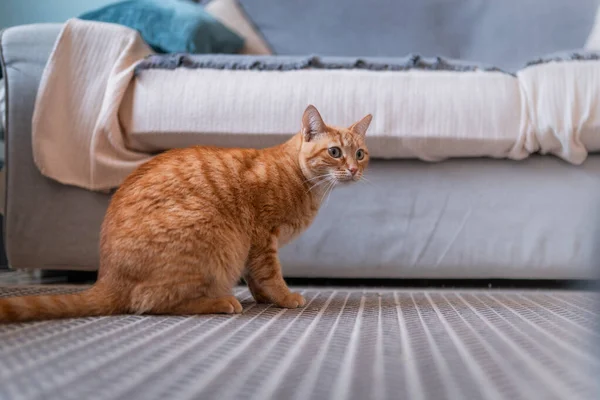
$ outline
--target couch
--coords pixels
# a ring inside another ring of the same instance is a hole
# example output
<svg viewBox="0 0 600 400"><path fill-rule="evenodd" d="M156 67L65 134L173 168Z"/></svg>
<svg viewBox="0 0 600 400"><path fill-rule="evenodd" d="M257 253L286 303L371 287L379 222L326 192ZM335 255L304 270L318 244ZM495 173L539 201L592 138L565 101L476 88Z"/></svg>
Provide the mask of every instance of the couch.
<svg viewBox="0 0 600 400"><path fill-rule="evenodd" d="M430 162L416 156L382 156L372 161L367 176L371 183L336 190L307 233L281 250L284 273L287 277L353 278L526 279L595 279L600 253L600 156L595 154L600 132L598 125L588 126L585 157L574 162L558 150L534 148L527 157L455 156ZM532 14L527 22L518 18L507 36L500 31L507 21L493 19L503 13L496 1L466 2L466 8L456 8L456 2L439 3L431 0L425 9L409 1L394 2L378 0L373 14L364 19L366 2L321 1L293 2L286 6L261 0L242 2L249 17L277 55L284 56L311 54L347 57L402 57L411 52L481 62L509 72L551 52L583 48L593 26L597 4L592 1L578 0L579 12L572 2L556 0L549 2L552 13L561 14L558 27L534 12L540 7L528 1L519 12ZM32 120L40 80L62 26L58 24L36 24L5 29L0 40L2 66L6 84L6 180L4 234L8 259L13 268L92 270L97 269L99 228L111 194L57 182L41 173L32 156ZM531 20L539 22L539 35L561 29L569 34L520 40ZM265 142L261 135L238 135L227 140L228 145L262 146ZM184 144L210 142L209 132L199 132ZM299 118L302 109L290 110L289 118ZM349 36L343 41L335 33L345 29ZM515 12L518 1L502 3ZM308 30L303 19L310 25L312 17L319 20ZM348 24L331 16L341 14ZM373 113L377 119L377 109L363 111ZM425 23L433 32L422 30ZM436 115L431 109L425 118ZM394 45L393 37L403 38ZM287 133L275 137L283 140Z"/></svg>

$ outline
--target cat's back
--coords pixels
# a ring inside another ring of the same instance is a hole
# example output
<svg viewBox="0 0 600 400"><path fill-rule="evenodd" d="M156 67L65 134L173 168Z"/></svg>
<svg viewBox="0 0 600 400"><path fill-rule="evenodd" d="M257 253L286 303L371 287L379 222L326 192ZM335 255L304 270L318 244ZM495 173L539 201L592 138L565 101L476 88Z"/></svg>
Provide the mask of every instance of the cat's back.
<svg viewBox="0 0 600 400"><path fill-rule="evenodd" d="M203 146L197 146L186 148L169 150L156 156L136 169L133 173L129 175L115 194L138 193L153 193L159 189L161 193L170 192L180 193L186 189L193 191L197 190L205 193L214 191L225 192L241 178L246 170L253 168L253 161L257 159L259 151L252 149L223 148Z"/></svg>
<svg viewBox="0 0 600 400"><path fill-rule="evenodd" d="M197 146L183 149L174 149L160 154L141 166L128 177L114 195L105 219L122 228L127 226L134 230L145 224L155 224L169 229L187 221L212 224L225 219L235 224L252 225L259 222L277 225L279 221L296 220L294 214L307 212L306 191L296 166L277 147L264 150Z"/></svg>
<svg viewBox="0 0 600 400"><path fill-rule="evenodd" d="M139 167L128 176L113 196L109 209L109 214L129 211L138 213L143 211L146 215L153 210L168 208L172 211L178 209L194 210L200 208L218 208L218 212L235 212L238 204L248 197L248 186L247 181L248 172L256 168L257 161L260 157L260 151L253 149L222 148L203 146L196 146L187 148L169 150L156 156Z"/></svg>

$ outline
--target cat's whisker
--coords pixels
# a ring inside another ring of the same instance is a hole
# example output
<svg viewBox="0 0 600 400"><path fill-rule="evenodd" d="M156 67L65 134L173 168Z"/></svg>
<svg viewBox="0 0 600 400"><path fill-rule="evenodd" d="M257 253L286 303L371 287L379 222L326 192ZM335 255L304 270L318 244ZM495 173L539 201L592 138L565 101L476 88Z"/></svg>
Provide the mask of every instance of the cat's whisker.
<svg viewBox="0 0 600 400"><path fill-rule="evenodd" d="M325 201L325 206L327 205L330 198L331 194L333 191L333 190L337 184L337 181L334 181L330 187L330 189L326 200Z"/></svg>
<svg viewBox="0 0 600 400"><path fill-rule="evenodd" d="M325 182L327 181L325 180L321 181L320 181L310 186L309 189L307 189L306 193L308 193L318 186L324 183Z"/></svg>
<svg viewBox="0 0 600 400"><path fill-rule="evenodd" d="M311 191L321 185L330 181L332 179L330 178L324 178L323 180L316 183L311 186L307 191L307 193Z"/></svg>
<svg viewBox="0 0 600 400"><path fill-rule="evenodd" d="M323 194L319 203L319 204L323 204L323 200L324 200L328 193L330 193L334 186L336 185L337 181L336 179L332 179L331 178L330 183L326 188Z"/></svg>
<svg viewBox="0 0 600 400"><path fill-rule="evenodd" d="M324 174L309 179L304 182L306 183L310 183L308 182L318 179L322 179L315 183L308 189L306 193L308 193L314 189L315 188L328 181L331 176L330 174Z"/></svg>
<svg viewBox="0 0 600 400"><path fill-rule="evenodd" d="M322 206L322 202L326 193L326 190L324 190L322 195L319 201L319 205ZM331 181L328 181L328 183L329 185ZM328 185L326 188L327 190Z"/></svg>
<svg viewBox="0 0 600 400"><path fill-rule="evenodd" d="M323 200L326 194L326 191L324 191L319 201L319 207L323 207Z"/></svg>
<svg viewBox="0 0 600 400"><path fill-rule="evenodd" d="M317 179L326 177L330 175L328 172L327 174L319 175L305 180L305 183L307 183Z"/></svg>
<svg viewBox="0 0 600 400"><path fill-rule="evenodd" d="M364 182L376 187L376 185L372 182L363 176L360 176L358 181L360 182Z"/></svg>

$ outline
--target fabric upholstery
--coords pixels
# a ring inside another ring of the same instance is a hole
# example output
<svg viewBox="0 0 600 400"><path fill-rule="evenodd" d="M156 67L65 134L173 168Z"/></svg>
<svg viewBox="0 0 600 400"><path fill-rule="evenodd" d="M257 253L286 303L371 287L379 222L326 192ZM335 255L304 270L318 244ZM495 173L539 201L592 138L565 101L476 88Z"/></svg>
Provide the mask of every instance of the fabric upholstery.
<svg viewBox="0 0 600 400"><path fill-rule="evenodd" d="M286 55L366 56L397 57L412 53L481 62L507 69L517 68L533 57L561 50L583 48L592 28L598 5L598 0L418 0L313 0L297 1L241 0L242 5L275 54Z"/></svg>

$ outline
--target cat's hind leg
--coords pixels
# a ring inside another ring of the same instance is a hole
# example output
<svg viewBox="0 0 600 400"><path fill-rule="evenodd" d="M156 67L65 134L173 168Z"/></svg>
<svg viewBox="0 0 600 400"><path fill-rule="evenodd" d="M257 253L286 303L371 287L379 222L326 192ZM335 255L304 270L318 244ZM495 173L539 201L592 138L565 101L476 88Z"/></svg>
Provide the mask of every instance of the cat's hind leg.
<svg viewBox="0 0 600 400"><path fill-rule="evenodd" d="M242 307L239 301L233 295L227 295L211 297L206 296L207 291L204 286L190 283L181 283L168 285L164 284L143 284L135 288L132 293L131 312L138 314L167 315L185 315L206 314L223 313L228 314L237 313L241 313Z"/></svg>
<svg viewBox="0 0 600 400"><path fill-rule="evenodd" d="M232 290L241 276L250 245L245 243L236 232L228 232L224 228L220 233L224 232L229 234L213 236L207 235L206 238L179 243L180 247L196 249L191 253L177 254L177 263L170 263L169 258L175 257L167 254L166 259L158 259L152 267L153 274L146 276L144 281L137 283L131 292L131 312L139 314L195 314L218 313L241 313L241 304L232 296Z"/></svg>
<svg viewBox="0 0 600 400"><path fill-rule="evenodd" d="M233 296L226 296L218 298L205 298L207 297L193 299L176 306L165 314L180 315L214 314L224 313L225 314L238 314L242 312L243 308L240 302Z"/></svg>
<svg viewBox="0 0 600 400"><path fill-rule="evenodd" d="M172 315L183 314L234 313L242 312L242 306L234 296L230 295L231 291L224 288L217 291L209 285L191 279L187 282L140 283L131 291L130 312L137 314Z"/></svg>

